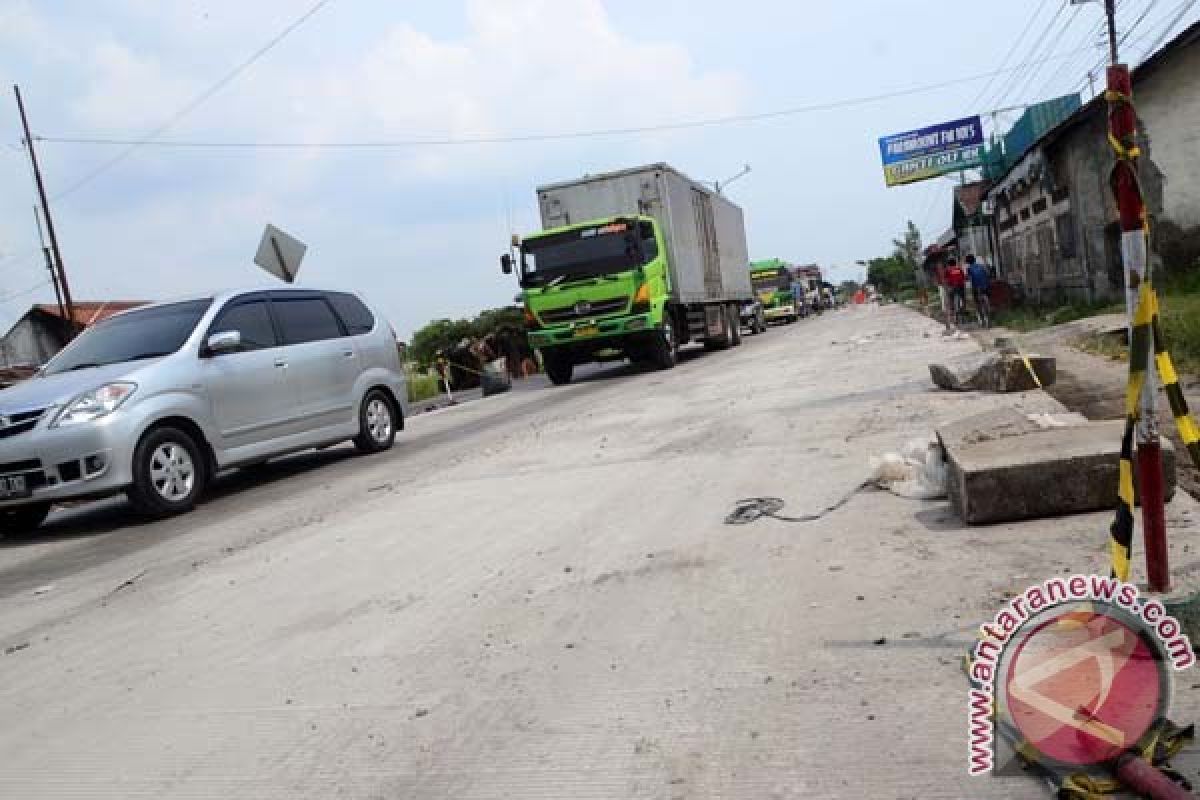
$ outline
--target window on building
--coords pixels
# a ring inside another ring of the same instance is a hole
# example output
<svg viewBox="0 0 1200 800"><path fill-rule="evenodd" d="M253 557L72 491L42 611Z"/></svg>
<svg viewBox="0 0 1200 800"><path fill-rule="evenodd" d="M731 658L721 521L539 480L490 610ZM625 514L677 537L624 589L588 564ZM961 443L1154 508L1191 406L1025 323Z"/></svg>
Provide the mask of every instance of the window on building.
<svg viewBox="0 0 1200 800"><path fill-rule="evenodd" d="M1047 199L1043 196L1033 203L1032 208L1033 214L1040 214L1046 211L1048 204Z"/></svg>
<svg viewBox="0 0 1200 800"><path fill-rule="evenodd" d="M1031 215L1029 208L1025 208L1020 211L1020 219L1024 221L1029 219Z"/></svg>
<svg viewBox="0 0 1200 800"><path fill-rule="evenodd" d="M1069 195L1069 190L1065 185L1054 189L1051 195L1051 203L1058 204L1068 199Z"/></svg>

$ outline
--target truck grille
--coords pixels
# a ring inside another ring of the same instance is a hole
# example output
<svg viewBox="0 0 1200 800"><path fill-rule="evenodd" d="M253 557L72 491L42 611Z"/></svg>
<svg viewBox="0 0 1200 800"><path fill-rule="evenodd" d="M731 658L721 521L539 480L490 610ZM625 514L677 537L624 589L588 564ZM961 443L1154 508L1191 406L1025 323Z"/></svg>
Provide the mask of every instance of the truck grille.
<svg viewBox="0 0 1200 800"><path fill-rule="evenodd" d="M544 324L554 324L607 315L623 312L629 302L627 296L595 301L583 301L570 306L544 310L537 312Z"/></svg>
<svg viewBox="0 0 1200 800"><path fill-rule="evenodd" d="M9 414L0 413L0 439L6 438L30 431L34 428L46 409L38 409L38 410Z"/></svg>

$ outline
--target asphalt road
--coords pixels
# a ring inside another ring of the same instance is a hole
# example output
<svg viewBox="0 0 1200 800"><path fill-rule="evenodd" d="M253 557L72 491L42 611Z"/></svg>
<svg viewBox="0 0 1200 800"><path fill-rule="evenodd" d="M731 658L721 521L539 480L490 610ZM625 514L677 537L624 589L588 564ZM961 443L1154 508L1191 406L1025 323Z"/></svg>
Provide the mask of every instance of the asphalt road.
<svg viewBox="0 0 1200 800"><path fill-rule="evenodd" d="M769 494L786 499L785 514L820 509L866 478L869 458L930 432L938 422L1004 404L1041 412L1062 408L1042 392L1005 396L938 393L927 382L928 360L976 349L974 342L943 341L935 324L900 308L845 310L769 332L725 353L693 353L668 373L618 366L595 370L570 387L520 391L414 417L391 453L362 458L342 447L227 476L194 514L140 525L118 501L57 513L39 538L0 541L0 797L113 798L863 798L1027 797L1040 790L1026 778L969 779L965 770L966 688L959 664L977 622L991 615L1011 592L1064 569L1105 572L1104 514L968 531L937 501L924 503L868 490L819 522L798 525L766 520L735 528L721 521L738 498ZM1194 512L1184 496L1171 505L1173 525ZM1182 711L1200 711L1200 703L1184 695Z"/></svg>

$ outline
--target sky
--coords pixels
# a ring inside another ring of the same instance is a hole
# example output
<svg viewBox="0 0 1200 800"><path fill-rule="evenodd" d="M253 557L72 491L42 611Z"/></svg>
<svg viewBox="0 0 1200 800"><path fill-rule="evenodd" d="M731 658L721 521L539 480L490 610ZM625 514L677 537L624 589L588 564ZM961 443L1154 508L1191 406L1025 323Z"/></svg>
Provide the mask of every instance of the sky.
<svg viewBox="0 0 1200 800"><path fill-rule="evenodd" d="M887 254L909 218L931 242L950 224L952 177L889 190L884 185L877 141L881 136L978 113L1004 129L1020 112L988 113L1084 89L1088 70L1100 63L1101 6L1042 0L923 7L887 0L710 2L706 0L388 0L330 0L232 78L223 80L312 9L314 0L0 0L0 330L34 303L52 300L32 212L36 197L10 85L20 84L35 137L151 141L137 148L45 141L36 143L75 300L156 300L269 281L251 262L265 223L272 223L308 244L299 284L357 290L386 315L404 339L429 319L461 317L512 302L517 287L497 266L511 233L537 230L536 185L662 160L699 180L723 180L751 166L725 193L745 211L751 256L821 264L835 280L862 276L857 261ZM757 120L644 132L490 144L428 144L383 148L169 148L155 142L344 143L479 139L672 125L797 109ZM1127 59L1136 64L1161 36L1200 18L1196 0L1120 0L1118 20Z"/></svg>

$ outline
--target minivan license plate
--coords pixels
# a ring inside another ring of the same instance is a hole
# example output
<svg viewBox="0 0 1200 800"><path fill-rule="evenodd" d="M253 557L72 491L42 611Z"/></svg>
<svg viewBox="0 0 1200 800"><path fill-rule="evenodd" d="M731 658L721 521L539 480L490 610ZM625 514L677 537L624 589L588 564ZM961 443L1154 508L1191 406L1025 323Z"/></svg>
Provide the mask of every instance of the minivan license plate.
<svg viewBox="0 0 1200 800"><path fill-rule="evenodd" d="M0 476L0 500L28 497L31 493L27 485L25 477L21 475L12 475L8 476Z"/></svg>
<svg viewBox="0 0 1200 800"><path fill-rule="evenodd" d="M577 328L574 332L574 336L579 337L593 336L599 334L599 328L595 326L585 326Z"/></svg>

